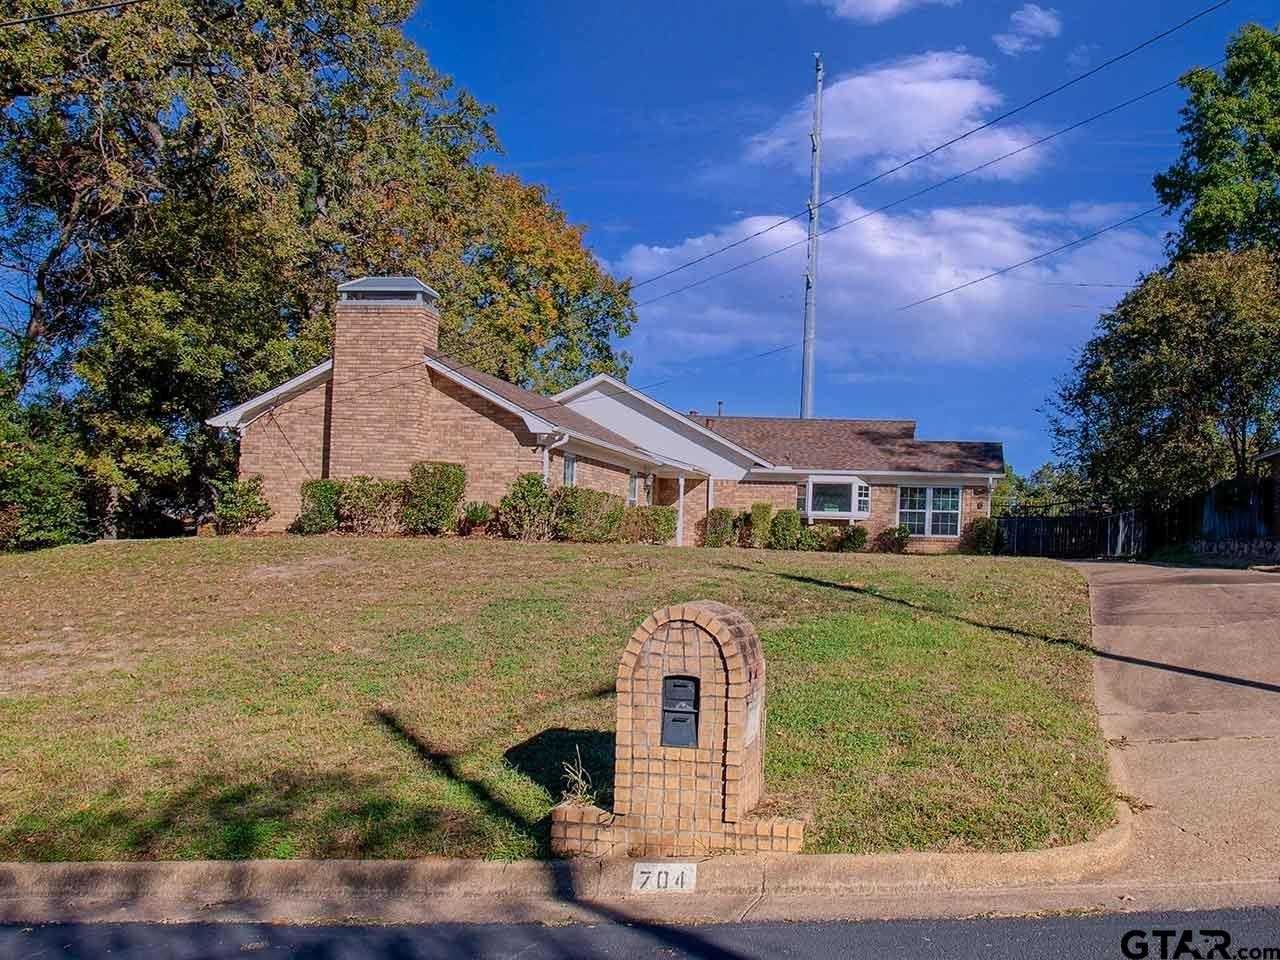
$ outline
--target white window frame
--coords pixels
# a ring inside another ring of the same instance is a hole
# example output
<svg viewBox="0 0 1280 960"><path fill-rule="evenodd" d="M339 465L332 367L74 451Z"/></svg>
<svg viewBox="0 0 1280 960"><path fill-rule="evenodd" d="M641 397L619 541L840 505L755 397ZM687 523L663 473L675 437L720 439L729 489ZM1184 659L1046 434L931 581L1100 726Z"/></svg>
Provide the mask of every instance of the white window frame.
<svg viewBox="0 0 1280 960"><path fill-rule="evenodd" d="M964 494L964 487L960 485L926 486L915 484L902 484L897 487L895 524L902 525L902 490L907 489L922 489L926 492L925 503L925 532L921 534L912 534L912 536L935 539L957 539L961 536ZM957 532L953 534L936 534L932 532L934 511L933 504L935 490L957 491L957 507L955 511L938 511L945 514L955 513L957 521ZM918 514L919 510L909 511Z"/></svg>
<svg viewBox="0 0 1280 960"><path fill-rule="evenodd" d="M633 507L638 505L639 492L642 482L640 474L635 470L630 470L629 475L628 489L626 506Z"/></svg>
<svg viewBox="0 0 1280 960"><path fill-rule="evenodd" d="M871 485L860 477L843 475L835 476L812 475L807 477L803 489L803 505L800 512L808 519L824 518L837 519L862 520L869 518L871 514ZM849 511L813 511L813 489L815 485L849 486L850 490L850 503L853 509ZM802 498L798 496L797 501L799 506ZM864 501L866 509L862 509Z"/></svg>
<svg viewBox="0 0 1280 960"><path fill-rule="evenodd" d="M566 452L563 456L563 486L575 486L576 476L576 467L577 459L575 454Z"/></svg>

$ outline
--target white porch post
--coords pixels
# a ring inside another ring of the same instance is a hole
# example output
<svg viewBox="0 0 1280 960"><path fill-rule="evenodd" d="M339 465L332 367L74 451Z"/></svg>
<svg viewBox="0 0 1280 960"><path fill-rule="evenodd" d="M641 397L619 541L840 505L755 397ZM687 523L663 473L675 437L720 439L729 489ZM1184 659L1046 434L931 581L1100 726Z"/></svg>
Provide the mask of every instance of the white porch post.
<svg viewBox="0 0 1280 960"><path fill-rule="evenodd" d="M708 513L715 508L714 493L714 480L708 475L707 482L707 511Z"/></svg>
<svg viewBox="0 0 1280 960"><path fill-rule="evenodd" d="M681 471L678 475L678 508L677 531L677 546L684 546L684 508L685 486L685 474Z"/></svg>
<svg viewBox="0 0 1280 960"><path fill-rule="evenodd" d="M812 476L806 477L806 486L805 509L806 519L811 522L812 508L812 503L813 483Z"/></svg>

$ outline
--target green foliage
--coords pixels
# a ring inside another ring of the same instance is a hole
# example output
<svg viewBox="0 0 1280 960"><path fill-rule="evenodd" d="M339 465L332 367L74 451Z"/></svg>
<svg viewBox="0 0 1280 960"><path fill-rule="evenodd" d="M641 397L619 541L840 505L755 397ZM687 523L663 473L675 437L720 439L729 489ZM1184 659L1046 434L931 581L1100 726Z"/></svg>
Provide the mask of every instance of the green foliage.
<svg viewBox="0 0 1280 960"><path fill-rule="evenodd" d="M817 524L802 527L796 542L796 549L809 552L824 551L830 549L831 538L826 531L830 529L829 525Z"/></svg>
<svg viewBox="0 0 1280 960"><path fill-rule="evenodd" d="M553 501L543 477L536 473L524 473L516 479L498 505L498 519L505 536L523 540L545 540L551 538L553 531Z"/></svg>
<svg viewBox="0 0 1280 960"><path fill-rule="evenodd" d="M553 510L553 535L556 539L574 542L600 543L615 540L625 511L624 501L619 497L605 492L578 486L561 486L552 492Z"/></svg>
<svg viewBox="0 0 1280 960"><path fill-rule="evenodd" d="M904 524L888 528L880 532L876 538L876 548L882 552L898 554L904 553L909 543L911 535L910 528Z"/></svg>
<svg viewBox="0 0 1280 960"><path fill-rule="evenodd" d="M705 520L705 530L703 545L711 548L729 546L734 540L734 514L730 509L722 507L715 507L709 511Z"/></svg>
<svg viewBox="0 0 1280 960"><path fill-rule="evenodd" d="M623 542L631 543L668 544L673 540L676 534L678 520L677 509L672 506L636 506L626 508L618 532L618 538Z"/></svg>
<svg viewBox="0 0 1280 960"><path fill-rule="evenodd" d="M796 550L800 536L802 525L799 513L793 509L785 509L779 511L770 523L767 548L777 550Z"/></svg>
<svg viewBox="0 0 1280 960"><path fill-rule="evenodd" d="M330 479L315 479L306 481L301 485L300 494L301 504L299 514L293 525L294 532L305 535L314 535L330 533L338 529L343 487L341 481Z"/></svg>
<svg viewBox="0 0 1280 960"><path fill-rule="evenodd" d="M215 483L214 527L219 534L236 534L249 531L271 517L273 513L263 494L263 476L253 475L240 480Z"/></svg>
<svg viewBox="0 0 1280 960"><path fill-rule="evenodd" d="M339 530L362 536L384 536L398 533L403 530L403 512L405 500L406 484L401 481L381 479L365 475L343 480L339 505Z"/></svg>
<svg viewBox="0 0 1280 960"><path fill-rule="evenodd" d="M968 524L962 536L962 545L966 552L982 555L994 555L1000 553L1004 546L1004 533L995 519L990 517L977 517Z"/></svg>
<svg viewBox="0 0 1280 960"><path fill-rule="evenodd" d="M86 507L84 479L75 464L76 455L72 439L56 424L42 430L30 417L10 402L0 402L0 550L23 550L62 545L89 539L92 533Z"/></svg>
<svg viewBox="0 0 1280 960"><path fill-rule="evenodd" d="M469 534L487 529L494 521L496 514L494 506L486 502L472 501L466 504L463 510L463 533Z"/></svg>
<svg viewBox="0 0 1280 960"><path fill-rule="evenodd" d="M1175 165L1154 178L1155 190L1167 213L1180 212L1180 231L1170 237L1170 252L1180 257L1199 252L1245 249L1255 245L1280 250L1280 151L1277 147L1277 131L1280 127L1280 35L1257 24L1247 24L1231 39L1221 73L1209 68L1192 69L1180 80L1189 97L1182 111L1182 151Z"/></svg>
<svg viewBox="0 0 1280 960"><path fill-rule="evenodd" d="M840 552L858 552L866 549L869 535L866 527L858 524L849 524L841 533L835 548Z"/></svg>
<svg viewBox="0 0 1280 960"><path fill-rule="evenodd" d="M759 549L765 548L769 541L771 524L773 512L773 506L768 503L754 503L750 509L749 540L749 545L754 548Z"/></svg>
<svg viewBox="0 0 1280 960"><path fill-rule="evenodd" d="M406 488L403 520L406 531L412 534L438 534L456 531L460 507L465 490L466 478L464 467L454 463L418 462L412 465Z"/></svg>
<svg viewBox="0 0 1280 960"><path fill-rule="evenodd" d="M1157 505L1212 485L1220 479L1253 475L1256 456L1274 444L1280 407L1280 256L1259 250L1191 255L1148 277L1111 312L1099 319L1099 331L1081 352L1070 377L1061 386L1051 408L1051 424L1058 453L1086 478L1099 500L1115 505Z"/></svg>
<svg viewBox="0 0 1280 960"><path fill-rule="evenodd" d="M0 262L30 285L0 330L0 364L26 393L47 388L74 407L85 471L137 509L153 503L190 517L207 513L214 482L235 475L235 443L205 425L205 419L314 365L330 353L335 279L375 270L421 276L442 293L441 347L487 371L548 392L603 372L624 375L630 359L613 345L627 336L636 317L628 285L610 276L544 189L480 164L497 143L486 108L454 85L402 31L414 8L409 0L374 5L317 0L301 4L175 3L101 13L6 31L0 57Z"/></svg>
<svg viewBox="0 0 1280 960"><path fill-rule="evenodd" d="M1096 498L1089 484L1076 467L1063 463L1045 463L1029 477L1019 476L1010 465L1006 464L1005 475L994 489L992 496L992 516L1053 516L1066 515L1095 505Z"/></svg>

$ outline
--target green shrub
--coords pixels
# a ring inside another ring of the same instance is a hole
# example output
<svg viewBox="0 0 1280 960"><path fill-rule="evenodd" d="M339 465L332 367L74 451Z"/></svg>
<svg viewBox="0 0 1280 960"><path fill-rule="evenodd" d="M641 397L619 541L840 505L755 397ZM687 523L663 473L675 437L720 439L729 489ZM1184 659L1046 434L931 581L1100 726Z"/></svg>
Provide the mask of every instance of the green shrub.
<svg viewBox="0 0 1280 960"><path fill-rule="evenodd" d="M219 534L236 534L248 531L269 519L273 515L273 511L263 495L263 476L253 475L240 480L214 483L215 496L214 527Z"/></svg>
<svg viewBox="0 0 1280 960"><path fill-rule="evenodd" d="M633 543L667 544L675 537L678 519L676 506L637 506L626 508L618 532L618 537L622 542Z"/></svg>
<svg viewBox="0 0 1280 960"><path fill-rule="evenodd" d="M840 552L859 552L866 548L869 537L866 527L855 524L851 524L842 530L835 547Z"/></svg>
<svg viewBox="0 0 1280 960"><path fill-rule="evenodd" d="M804 526L800 531L796 544L796 549L809 552L821 551L829 549L830 537L825 531L830 529L829 525L818 524L809 526Z"/></svg>
<svg viewBox="0 0 1280 960"><path fill-rule="evenodd" d="M467 503L463 510L463 532L468 534L488 528L493 522L496 515L496 510L490 503L473 501Z"/></svg>
<svg viewBox="0 0 1280 960"><path fill-rule="evenodd" d="M339 530L359 535L388 535L403 531L403 513L406 486L404 482L377 478L361 475L343 481L339 507Z"/></svg>
<svg viewBox="0 0 1280 960"><path fill-rule="evenodd" d="M779 550L797 550L802 528L802 523L799 513L793 509L785 509L779 511L771 521L767 543L768 549Z"/></svg>
<svg viewBox="0 0 1280 960"><path fill-rule="evenodd" d="M1004 548L1004 532L993 517L978 517L971 521L965 529L962 543L966 552L983 555L996 555Z"/></svg>
<svg viewBox="0 0 1280 960"><path fill-rule="evenodd" d="M706 518L703 545L707 547L721 547L728 546L734 540L735 524L734 514L729 508L717 507L709 511Z"/></svg>
<svg viewBox="0 0 1280 960"><path fill-rule="evenodd" d="M904 524L883 530L876 538L876 546L879 551L900 554L905 552L911 536L910 528Z"/></svg>
<svg viewBox="0 0 1280 960"><path fill-rule="evenodd" d="M412 464L406 488L403 521L406 531L412 534L437 534L456 531L466 481L465 472L461 464L423 461Z"/></svg>
<svg viewBox="0 0 1280 960"><path fill-rule="evenodd" d="M499 522L505 535L519 540L545 540L551 537L553 530L553 501L543 477L536 473L526 473L520 475L512 484L508 492L501 500L498 507Z"/></svg>
<svg viewBox="0 0 1280 960"><path fill-rule="evenodd" d="M601 491L577 486L562 486L552 492L553 535L556 539L574 542L599 543L615 540L623 517L625 505L621 497Z"/></svg>
<svg viewBox="0 0 1280 960"><path fill-rule="evenodd" d="M754 548L759 549L765 548L769 541L773 509L772 503L754 503L750 509L749 545Z"/></svg>
<svg viewBox="0 0 1280 960"><path fill-rule="evenodd" d="M330 533L337 530L343 486L341 481L330 479L314 479L303 482L300 489L301 504L299 514L292 527L293 532L304 535L314 535Z"/></svg>

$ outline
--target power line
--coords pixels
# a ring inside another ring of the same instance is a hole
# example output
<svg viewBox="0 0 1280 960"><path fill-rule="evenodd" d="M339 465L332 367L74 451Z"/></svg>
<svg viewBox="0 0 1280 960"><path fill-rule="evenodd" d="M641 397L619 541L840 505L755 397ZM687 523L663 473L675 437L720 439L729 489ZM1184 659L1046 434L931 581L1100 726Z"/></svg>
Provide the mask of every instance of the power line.
<svg viewBox="0 0 1280 960"><path fill-rule="evenodd" d="M991 167L999 163L1049 142L1057 138L1158 94L1176 85L1180 78L1175 78L1163 84L1006 153L871 210L833 225L820 232L820 237L862 221ZM636 304L638 308L690 290L709 282L771 258L808 242L806 237L767 253ZM1215 67L1225 62L1225 57L1210 66ZM1132 287L1133 283L1116 286Z"/></svg>
<svg viewBox="0 0 1280 960"><path fill-rule="evenodd" d="M1026 259L1010 266L997 270L975 279L905 305L897 309L903 311L931 302L1038 261L1095 238L1159 211L1161 207L1157 205L1135 215L1063 244L1049 251Z"/></svg>
<svg viewBox="0 0 1280 960"><path fill-rule="evenodd" d="M1014 116L1091 77L1115 64L1168 37L1196 21L1228 5L1232 0L1219 1L1156 35L1053 88L990 120L822 201L818 208L875 183ZM632 285L632 290L652 283L742 245L809 214L808 208L745 236Z"/></svg>
<svg viewBox="0 0 1280 960"><path fill-rule="evenodd" d="M146 1L144 0L117 0L117 2L107 3L85 7L75 8L43 14L30 16L8 21L0 22L0 28L13 27L32 23L48 21L79 15L125 7Z"/></svg>

